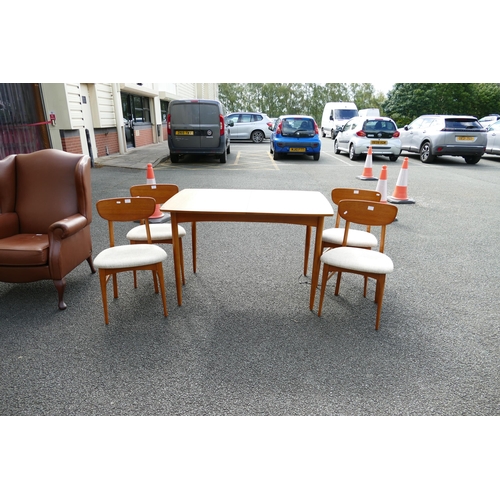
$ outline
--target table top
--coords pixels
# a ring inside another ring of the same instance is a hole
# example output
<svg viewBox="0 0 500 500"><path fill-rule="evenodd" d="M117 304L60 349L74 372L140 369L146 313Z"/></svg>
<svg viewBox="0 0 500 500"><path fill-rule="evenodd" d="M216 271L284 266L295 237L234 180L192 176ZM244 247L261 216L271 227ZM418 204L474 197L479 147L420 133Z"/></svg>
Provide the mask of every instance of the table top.
<svg viewBox="0 0 500 500"><path fill-rule="evenodd" d="M183 189L162 205L160 210L168 212L188 212L248 214L310 215L325 216L333 216L333 207L328 200L322 193L314 191L280 190L238 189Z"/></svg>

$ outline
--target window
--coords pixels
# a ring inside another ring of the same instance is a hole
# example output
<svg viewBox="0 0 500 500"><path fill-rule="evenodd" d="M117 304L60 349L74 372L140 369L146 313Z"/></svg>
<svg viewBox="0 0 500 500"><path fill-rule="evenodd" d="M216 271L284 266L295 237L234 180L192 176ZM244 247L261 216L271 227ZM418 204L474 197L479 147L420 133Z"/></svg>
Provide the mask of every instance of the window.
<svg viewBox="0 0 500 500"><path fill-rule="evenodd" d="M151 123L150 106L150 99L147 97L134 95L125 93L121 93L123 114L125 119L135 121L133 122L147 123Z"/></svg>

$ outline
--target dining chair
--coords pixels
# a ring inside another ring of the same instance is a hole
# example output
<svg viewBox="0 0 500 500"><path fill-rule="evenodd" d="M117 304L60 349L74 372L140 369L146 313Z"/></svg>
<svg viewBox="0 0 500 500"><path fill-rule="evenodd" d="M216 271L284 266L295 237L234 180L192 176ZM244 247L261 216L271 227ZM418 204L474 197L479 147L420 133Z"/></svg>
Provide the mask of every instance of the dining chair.
<svg viewBox="0 0 500 500"><path fill-rule="evenodd" d="M120 197L100 200L96 203L97 211L102 218L108 221L108 226L110 242L110 246L99 253L94 260L94 265L99 271L100 283L104 313L105 325L109 324L107 297L107 282L112 276L114 297L118 299L118 291L117 274L123 272L149 270L153 272L155 293L158 293L158 282L163 304L164 316L168 316L162 263L167 257L166 251L152 242L148 218L155 212L156 202L154 198L148 197ZM131 222L138 219L144 222L147 237L146 243L138 244L115 245L114 222Z"/></svg>
<svg viewBox="0 0 500 500"><path fill-rule="evenodd" d="M338 207L339 202L344 199L350 199L381 202L381 193L374 190L351 188L334 188L331 192L331 198L334 204ZM365 248L375 248L378 244L377 238L370 230L370 226L363 229L365 230L351 228L346 246ZM344 234L344 228L340 226L341 219L338 210L335 221L335 226L324 230L322 234L322 239L321 252L323 253L326 248L334 248L342 245ZM310 247L311 229L308 225L306 229L306 239L304 259L304 275L307 275L308 261Z"/></svg>
<svg viewBox="0 0 500 500"><path fill-rule="evenodd" d="M345 228L342 246L329 249L320 256L323 263L323 271L318 312L319 317L321 313L327 281L337 272L335 295L339 295L341 278L343 273L351 273L361 275L365 278L364 298L366 296L366 278L372 278L376 280L375 302L377 306L376 324L375 329L378 331L386 277L394 268L392 259L384 253L385 247L386 226L392 223L396 218L398 210L396 206L384 203L360 200L341 200L338 206L338 212L345 223ZM378 251L364 248L351 247L347 245L350 231L350 227L352 223L380 227L380 235Z"/></svg>
<svg viewBox="0 0 500 500"><path fill-rule="evenodd" d="M164 203L180 191L176 184L142 184L132 186L130 189L131 196L151 197L155 199L157 205ZM170 223L156 223L150 225L151 241L156 244L172 244L172 227ZM126 236L129 240L131 244L143 243L147 241L146 227L144 224L140 224L129 231ZM178 225L180 256L182 283L185 284L184 261L183 255L182 238L186 235L186 231L182 226ZM192 229L193 272L195 272L195 257L196 251L195 228L195 222L192 222ZM137 286L136 275L134 272L134 286Z"/></svg>

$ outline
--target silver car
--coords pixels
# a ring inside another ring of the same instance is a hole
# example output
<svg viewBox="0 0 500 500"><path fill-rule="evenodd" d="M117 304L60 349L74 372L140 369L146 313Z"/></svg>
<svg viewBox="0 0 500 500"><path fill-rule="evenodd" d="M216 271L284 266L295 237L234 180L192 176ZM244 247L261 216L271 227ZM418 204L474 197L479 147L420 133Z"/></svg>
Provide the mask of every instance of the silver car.
<svg viewBox="0 0 500 500"><path fill-rule="evenodd" d="M265 139L269 139L271 134L269 126L273 124L271 120L265 113L235 112L226 116L226 121L230 128L231 139L242 140L251 140L255 143L260 143Z"/></svg>
<svg viewBox="0 0 500 500"><path fill-rule="evenodd" d="M433 163L438 156L462 156L467 164L477 164L485 152L487 139L487 132L475 117L471 116L447 115L423 115L399 130L403 151L415 152L420 155L420 160L424 163Z"/></svg>
<svg viewBox="0 0 500 500"><path fill-rule="evenodd" d="M496 155L500 155L500 120L490 125L487 130L487 138L486 153Z"/></svg>
<svg viewBox="0 0 500 500"><path fill-rule="evenodd" d="M392 119L385 117L367 117L366 116L352 118L344 124L334 139L334 153L339 154L342 152L348 153L350 159L354 161L358 159L361 155L366 155L370 146L372 149L372 155L377 155L388 156L390 161L396 161L401 153L401 142L399 138L400 133L397 129L396 123Z"/></svg>

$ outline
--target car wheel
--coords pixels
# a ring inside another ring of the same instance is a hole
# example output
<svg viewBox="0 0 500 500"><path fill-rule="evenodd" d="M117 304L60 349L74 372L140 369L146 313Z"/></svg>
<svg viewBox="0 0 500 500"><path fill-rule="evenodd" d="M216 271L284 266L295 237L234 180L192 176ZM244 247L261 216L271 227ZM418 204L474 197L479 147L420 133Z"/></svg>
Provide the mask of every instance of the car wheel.
<svg viewBox="0 0 500 500"><path fill-rule="evenodd" d="M277 153L274 149L273 154L273 159L276 160L280 159L281 155L280 153Z"/></svg>
<svg viewBox="0 0 500 500"><path fill-rule="evenodd" d="M171 154L170 157L172 163L178 163L179 161L179 155L177 154Z"/></svg>
<svg viewBox="0 0 500 500"><path fill-rule="evenodd" d="M227 147L227 154L230 154L230 143Z"/></svg>
<svg viewBox="0 0 500 500"><path fill-rule="evenodd" d="M463 157L464 159L467 164L476 164L480 161L481 157L482 156L476 155L472 155L474 156L465 156Z"/></svg>
<svg viewBox="0 0 500 500"><path fill-rule="evenodd" d="M227 161L227 151L225 148L224 151L219 157L220 163L226 163Z"/></svg>
<svg viewBox="0 0 500 500"><path fill-rule="evenodd" d="M313 159L316 161L318 161L320 157L320 153L316 153L314 154L313 155Z"/></svg>
<svg viewBox="0 0 500 500"><path fill-rule="evenodd" d="M349 148L349 159L353 161L354 161L358 160L359 156L360 155L355 154L354 147L354 146L352 143Z"/></svg>
<svg viewBox="0 0 500 500"><path fill-rule="evenodd" d="M326 134L323 128L321 128L322 137L324 138L325 136L326 138Z"/></svg>
<svg viewBox="0 0 500 500"><path fill-rule="evenodd" d="M336 137L336 133L335 135L334 129L331 129L331 131L330 136L333 141Z"/></svg>
<svg viewBox="0 0 500 500"><path fill-rule="evenodd" d="M389 155L389 160L392 162L394 162L398 160L399 156L400 155Z"/></svg>
<svg viewBox="0 0 500 500"><path fill-rule="evenodd" d="M426 163L431 163L435 160L435 156L431 154L431 146L429 142L425 142L421 145L419 153L421 162Z"/></svg>
<svg viewBox="0 0 500 500"><path fill-rule="evenodd" d="M338 147L338 142L336 139L334 142L333 150L335 154L339 154L341 153Z"/></svg>
<svg viewBox="0 0 500 500"><path fill-rule="evenodd" d="M252 132L251 137L252 142L256 143L260 143L264 140L265 136L263 132L259 130L257 130Z"/></svg>

